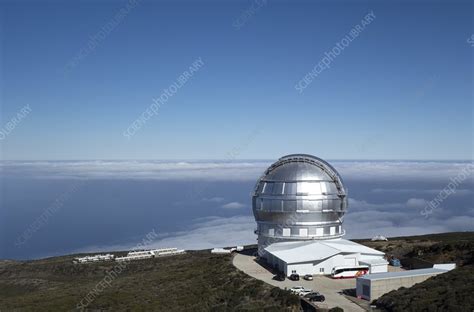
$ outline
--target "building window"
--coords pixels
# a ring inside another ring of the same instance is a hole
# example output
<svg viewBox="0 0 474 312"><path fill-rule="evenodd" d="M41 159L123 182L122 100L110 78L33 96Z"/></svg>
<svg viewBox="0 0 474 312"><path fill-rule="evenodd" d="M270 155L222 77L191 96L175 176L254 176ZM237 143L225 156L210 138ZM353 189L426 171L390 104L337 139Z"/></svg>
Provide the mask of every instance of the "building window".
<svg viewBox="0 0 474 312"><path fill-rule="evenodd" d="M308 235L308 229L306 228L301 228L299 231L299 236L303 237L307 237Z"/></svg>
<svg viewBox="0 0 474 312"><path fill-rule="evenodd" d="M263 194L272 194L273 189L273 185L275 184L267 182L266 182L264 187Z"/></svg>
<svg viewBox="0 0 474 312"><path fill-rule="evenodd" d="M274 184L273 191L273 195L279 195L283 194L284 187L284 183L282 182L278 182Z"/></svg>
<svg viewBox="0 0 474 312"><path fill-rule="evenodd" d="M291 228L291 236L299 236L300 232L299 233L299 228L293 228L295 227Z"/></svg>
<svg viewBox="0 0 474 312"><path fill-rule="evenodd" d="M263 205L262 209L265 211L271 211L272 209L272 201L271 199L267 199L266 198L262 199L263 201Z"/></svg>
<svg viewBox="0 0 474 312"><path fill-rule="evenodd" d="M324 273L324 268L320 268L319 271L320 273Z"/></svg>
<svg viewBox="0 0 474 312"><path fill-rule="evenodd" d="M275 235L275 231L272 227L270 230L269 228L269 236L274 236Z"/></svg>
<svg viewBox="0 0 474 312"><path fill-rule="evenodd" d="M337 229L333 226L331 227L330 228L330 235L335 235L335 229Z"/></svg>
<svg viewBox="0 0 474 312"><path fill-rule="evenodd" d="M296 193L296 183L291 182L289 183L285 183L284 186L284 194L289 195L295 195Z"/></svg>
<svg viewBox="0 0 474 312"><path fill-rule="evenodd" d="M283 232L282 235L285 236L290 236L291 231L290 228L283 228Z"/></svg>

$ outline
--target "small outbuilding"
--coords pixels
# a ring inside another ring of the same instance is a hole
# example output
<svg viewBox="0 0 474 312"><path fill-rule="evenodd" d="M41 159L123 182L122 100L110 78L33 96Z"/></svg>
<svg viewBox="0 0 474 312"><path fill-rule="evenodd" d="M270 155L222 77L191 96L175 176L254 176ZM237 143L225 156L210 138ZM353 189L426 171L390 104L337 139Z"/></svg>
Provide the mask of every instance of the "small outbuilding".
<svg viewBox="0 0 474 312"><path fill-rule="evenodd" d="M357 278L356 285L356 293L357 297L371 301L380 297L384 294L402 287L410 287L416 284L424 281L433 276L444 273L455 267L454 263L453 265L448 265L438 266L438 268L431 268L392 272L369 274Z"/></svg>

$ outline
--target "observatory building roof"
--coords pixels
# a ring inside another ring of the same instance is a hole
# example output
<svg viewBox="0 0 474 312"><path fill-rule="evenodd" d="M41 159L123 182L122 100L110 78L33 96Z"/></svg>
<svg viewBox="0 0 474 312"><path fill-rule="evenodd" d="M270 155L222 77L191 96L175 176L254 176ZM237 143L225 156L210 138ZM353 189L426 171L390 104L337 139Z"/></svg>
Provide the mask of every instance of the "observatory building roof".
<svg viewBox="0 0 474 312"><path fill-rule="evenodd" d="M264 249L274 256L288 263L295 263L319 260L328 258L340 253L357 253L373 255L384 255L384 253L357 243L343 239L338 239L336 240L306 241L294 242L283 242L271 244L271 245Z"/></svg>

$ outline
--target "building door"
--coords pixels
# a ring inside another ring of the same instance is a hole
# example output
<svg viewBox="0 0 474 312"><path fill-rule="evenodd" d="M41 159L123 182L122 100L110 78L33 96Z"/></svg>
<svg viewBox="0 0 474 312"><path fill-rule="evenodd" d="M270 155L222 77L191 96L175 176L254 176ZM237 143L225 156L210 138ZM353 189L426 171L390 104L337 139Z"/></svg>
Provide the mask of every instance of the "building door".
<svg viewBox="0 0 474 312"><path fill-rule="evenodd" d="M364 296L370 300L369 297L370 299L370 287L367 285L362 285L362 292L363 296Z"/></svg>
<svg viewBox="0 0 474 312"><path fill-rule="evenodd" d="M351 257L349 258L345 258L344 261L344 265L347 266L355 266L356 264L356 259L355 257Z"/></svg>

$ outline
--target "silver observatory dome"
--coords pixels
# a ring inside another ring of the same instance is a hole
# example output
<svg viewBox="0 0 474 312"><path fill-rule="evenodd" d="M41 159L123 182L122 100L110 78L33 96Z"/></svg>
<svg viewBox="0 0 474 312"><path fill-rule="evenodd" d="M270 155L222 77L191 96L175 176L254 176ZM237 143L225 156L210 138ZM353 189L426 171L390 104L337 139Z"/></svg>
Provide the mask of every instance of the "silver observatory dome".
<svg viewBox="0 0 474 312"><path fill-rule="evenodd" d="M263 249L273 243L284 241L294 241L338 238L344 235L342 228L342 218L346 211L347 205L347 194L341 178L337 171L327 162L314 156L302 154L294 154L282 157L268 168L262 177L257 181L252 198L253 211L257 224L259 254L263 256Z"/></svg>

